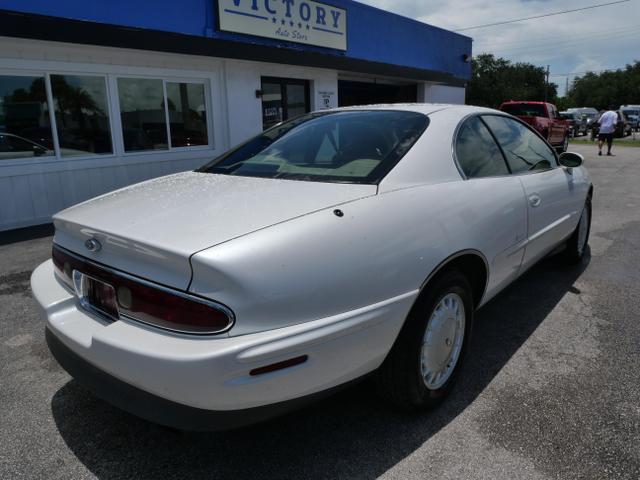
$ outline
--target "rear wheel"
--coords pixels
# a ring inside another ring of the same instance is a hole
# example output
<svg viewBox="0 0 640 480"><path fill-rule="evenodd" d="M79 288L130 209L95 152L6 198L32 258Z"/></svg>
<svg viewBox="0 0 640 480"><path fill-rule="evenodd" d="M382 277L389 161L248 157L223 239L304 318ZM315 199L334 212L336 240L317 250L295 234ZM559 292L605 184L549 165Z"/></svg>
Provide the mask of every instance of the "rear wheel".
<svg viewBox="0 0 640 480"><path fill-rule="evenodd" d="M591 215L592 211L591 204L591 198L589 197L586 202L581 215L578 225L566 243L566 247L563 253L564 257L567 262L572 264L579 263L584 256L587 249L591 223Z"/></svg>
<svg viewBox="0 0 640 480"><path fill-rule="evenodd" d="M457 377L471 337L473 318L473 302L471 288L465 276L456 270L450 270L440 275L429 284L414 305L392 349L377 373L376 382L380 395L398 407L405 410L420 410L436 406L451 389Z"/></svg>

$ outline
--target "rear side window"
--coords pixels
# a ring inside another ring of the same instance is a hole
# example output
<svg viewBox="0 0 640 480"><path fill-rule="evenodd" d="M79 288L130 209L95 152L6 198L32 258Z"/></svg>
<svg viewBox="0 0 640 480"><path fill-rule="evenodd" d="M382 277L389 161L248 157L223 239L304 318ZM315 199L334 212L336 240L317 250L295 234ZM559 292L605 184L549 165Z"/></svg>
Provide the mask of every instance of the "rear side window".
<svg viewBox="0 0 640 480"><path fill-rule="evenodd" d="M485 122L493 133L503 150L512 173L516 174L531 171L547 170L557 166L555 154L550 146L536 134L519 122L511 118L500 116L488 115L482 117Z"/></svg>
<svg viewBox="0 0 640 480"><path fill-rule="evenodd" d="M471 117L465 121L459 131L456 141L456 156L461 169L468 178L488 177L492 176L507 175L508 171L504 158L487 128L478 117Z"/></svg>

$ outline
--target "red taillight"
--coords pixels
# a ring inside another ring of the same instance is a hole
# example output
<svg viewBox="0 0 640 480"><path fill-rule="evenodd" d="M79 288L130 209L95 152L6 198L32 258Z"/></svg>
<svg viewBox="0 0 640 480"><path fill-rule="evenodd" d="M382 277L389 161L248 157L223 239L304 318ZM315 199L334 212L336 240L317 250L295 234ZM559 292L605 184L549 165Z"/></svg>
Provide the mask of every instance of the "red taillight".
<svg viewBox="0 0 640 480"><path fill-rule="evenodd" d="M73 288L73 271L76 271L112 286L116 293L118 313L121 316L170 330L187 333L206 334L218 333L228 329L233 321L233 314L228 308L207 299L169 288L111 269L78 257L54 245L52 255L54 264L63 281ZM100 308L100 303L107 299L99 297L103 291L107 293L107 289L92 291L92 296L84 298L104 313L104 308Z"/></svg>
<svg viewBox="0 0 640 480"><path fill-rule="evenodd" d="M61 249L60 249L54 245L52 249L52 258L54 266L58 274L63 281L71 288L73 288L73 284L72 273L73 269L71 265L74 263L75 265L75 259L70 256L63 253Z"/></svg>

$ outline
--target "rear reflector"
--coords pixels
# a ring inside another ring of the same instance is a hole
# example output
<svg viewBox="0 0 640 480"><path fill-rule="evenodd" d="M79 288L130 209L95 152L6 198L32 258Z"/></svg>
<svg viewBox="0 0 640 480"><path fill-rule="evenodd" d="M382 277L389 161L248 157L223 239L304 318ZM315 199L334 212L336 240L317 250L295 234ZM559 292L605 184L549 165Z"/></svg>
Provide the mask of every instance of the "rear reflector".
<svg viewBox="0 0 640 480"><path fill-rule="evenodd" d="M150 282L90 261L74 254L54 244L52 252L52 258L59 277L73 289L73 278L74 270L94 280L93 288L84 299L90 301L92 306L116 320L120 317L124 317L173 331L194 334L213 334L228 330L232 326L234 319L233 313L226 306L201 297ZM117 312L112 309L108 297L115 291Z"/></svg>
<svg viewBox="0 0 640 480"><path fill-rule="evenodd" d="M301 364L307 361L309 355L304 355L296 357L272 364L250 370L250 375L253 376L264 374L275 371L291 367L297 365Z"/></svg>

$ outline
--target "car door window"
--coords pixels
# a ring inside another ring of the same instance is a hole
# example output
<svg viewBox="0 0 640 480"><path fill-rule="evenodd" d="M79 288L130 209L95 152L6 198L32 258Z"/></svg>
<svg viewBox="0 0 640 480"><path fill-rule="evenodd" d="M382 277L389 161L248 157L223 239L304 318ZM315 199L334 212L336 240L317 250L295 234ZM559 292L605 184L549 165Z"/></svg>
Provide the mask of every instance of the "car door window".
<svg viewBox="0 0 640 480"><path fill-rule="evenodd" d="M507 175L509 172L503 156L487 128L478 117L471 117L464 122L459 131L456 140L456 148L455 148L457 160L461 169L468 178L472 178Z"/></svg>
<svg viewBox="0 0 640 480"><path fill-rule="evenodd" d="M512 173L517 174L535 171L548 170L557 166L555 154L551 147L542 139L527 127L518 121L507 117L495 115L487 115L482 117L485 122L493 133L503 150Z"/></svg>

